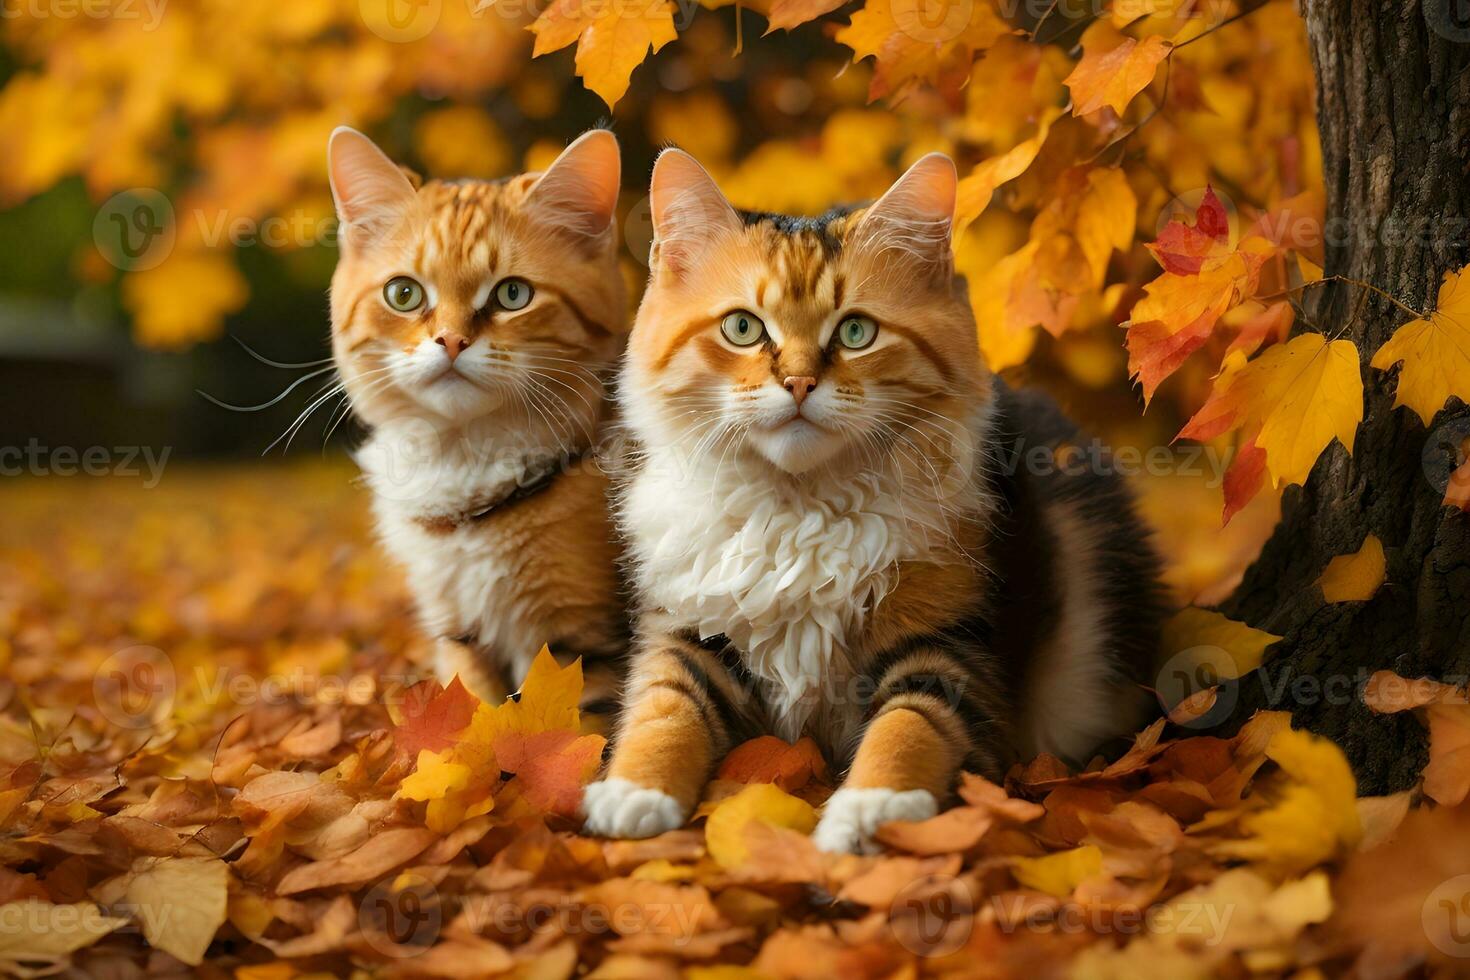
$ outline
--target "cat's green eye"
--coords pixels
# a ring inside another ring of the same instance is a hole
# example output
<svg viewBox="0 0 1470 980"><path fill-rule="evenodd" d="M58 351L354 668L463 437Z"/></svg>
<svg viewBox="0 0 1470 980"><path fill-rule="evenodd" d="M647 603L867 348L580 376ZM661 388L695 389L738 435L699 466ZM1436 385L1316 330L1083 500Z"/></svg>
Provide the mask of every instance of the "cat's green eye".
<svg viewBox="0 0 1470 980"><path fill-rule="evenodd" d="M421 284L412 278L405 276L391 278L386 284L383 291L384 300L391 309L401 312L411 312L421 307L425 299L425 293Z"/></svg>
<svg viewBox="0 0 1470 980"><path fill-rule="evenodd" d="M751 346L761 341L765 336L764 322L749 311L737 310L726 315L721 322L721 332L728 341L738 347Z"/></svg>
<svg viewBox="0 0 1470 980"><path fill-rule="evenodd" d="M851 350L862 350L872 345L878 335L878 325L870 318L863 316L848 316L840 323L837 330L837 337L842 346Z"/></svg>
<svg viewBox="0 0 1470 980"><path fill-rule="evenodd" d="M533 295L533 289L529 283L522 279L516 278L507 278L499 283L494 291L497 304L503 309L510 311L515 311L523 309L530 303Z"/></svg>

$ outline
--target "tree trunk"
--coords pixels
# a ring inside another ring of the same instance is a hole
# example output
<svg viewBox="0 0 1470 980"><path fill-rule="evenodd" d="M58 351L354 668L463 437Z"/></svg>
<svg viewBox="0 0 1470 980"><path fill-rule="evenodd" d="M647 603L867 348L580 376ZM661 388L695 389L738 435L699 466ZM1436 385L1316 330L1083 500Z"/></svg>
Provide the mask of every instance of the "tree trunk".
<svg viewBox="0 0 1470 980"><path fill-rule="evenodd" d="M1372 355L1409 316L1390 303L1353 285L1336 283L1309 290L1303 302L1310 319L1331 336L1344 328L1361 351L1366 395L1365 415L1351 458L1336 442L1320 459L1306 487L1286 492L1283 521L1222 612L1283 637L1262 668L1234 689L1236 721L1258 708L1291 710L1297 724L1337 740L1349 755L1365 795L1411 787L1428 759L1425 732L1411 714L1375 715L1362 704L1361 686L1376 669L1463 683L1470 678L1470 516L1441 504L1454 454L1470 430L1470 412L1454 401L1426 429L1412 410L1392 408L1397 375L1368 368ZM1442 274L1470 262L1470 0L1305 0L1305 14L1315 68L1327 199L1326 271L1372 283L1415 309L1432 309ZM1382 540L1387 556L1387 582L1370 601L1326 604L1315 582L1332 556L1356 552L1370 532Z"/></svg>

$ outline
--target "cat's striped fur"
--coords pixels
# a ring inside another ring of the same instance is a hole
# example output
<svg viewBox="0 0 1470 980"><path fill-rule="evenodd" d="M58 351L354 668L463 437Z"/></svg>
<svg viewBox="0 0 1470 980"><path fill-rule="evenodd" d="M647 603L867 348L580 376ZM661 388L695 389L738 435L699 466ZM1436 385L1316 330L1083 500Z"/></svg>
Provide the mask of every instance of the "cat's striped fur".
<svg viewBox="0 0 1470 980"><path fill-rule="evenodd" d="M625 342L627 310L613 218L620 175L618 145L609 131L591 131L568 148L547 171L496 181L428 181L419 186L359 133L339 129L330 145L332 186L343 228L342 251L331 289L334 355L355 412L373 431L359 454L386 549L405 568L424 628L439 641L438 673L445 682L456 674L485 699L499 699L519 685L537 649L546 642L561 661L583 657L587 707L605 711L614 707L628 635L615 538L606 503L607 479L590 452L610 414L605 383ZM422 306L407 312L389 306L384 284L407 275L424 289ZM527 305L513 309L500 299L499 285L513 279L532 290Z"/></svg>
<svg viewBox="0 0 1470 980"><path fill-rule="evenodd" d="M667 150L655 169L652 200L656 236L651 280L635 322L621 385L627 422L637 440L618 506L640 602L624 707L606 778L588 789L588 829L616 836L647 836L683 823L722 754L754 734L812 735L846 775L817 828L818 844L833 851L866 848L882 821L930 816L948 796L961 767L998 777L1011 762L1045 749L1077 760L1140 722L1149 700L1140 685L1155 647L1159 612L1155 559L1123 485L1110 474L1047 465L1047 450L1078 439L1075 429L1043 398L1011 392L983 368L964 285L951 272L949 230L955 191L954 166L937 154L920 161L874 206L812 220L735 212L691 157ZM720 326L731 310L747 311L765 325L761 343L741 347ZM840 345L836 334L852 313L877 323L877 340L860 351Z"/></svg>

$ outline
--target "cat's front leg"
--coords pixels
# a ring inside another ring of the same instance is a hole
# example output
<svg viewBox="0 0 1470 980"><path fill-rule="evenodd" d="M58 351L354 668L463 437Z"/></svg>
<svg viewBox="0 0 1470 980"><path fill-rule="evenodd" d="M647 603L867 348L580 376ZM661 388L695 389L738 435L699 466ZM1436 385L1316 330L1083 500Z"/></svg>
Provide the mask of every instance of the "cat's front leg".
<svg viewBox="0 0 1470 980"><path fill-rule="evenodd" d="M743 731L747 693L736 684L717 654L685 638L666 633L656 633L637 639L612 756L603 779L588 786L583 806L586 833L619 838L648 838L683 825L698 803L715 762L722 758Z"/></svg>
<svg viewBox="0 0 1470 980"><path fill-rule="evenodd" d="M505 700L510 692L498 670L488 662L490 658L471 644L457 638L441 637L435 641L433 668L436 677L445 688L457 677L468 691L481 701L493 705Z"/></svg>
<svg viewBox="0 0 1470 980"><path fill-rule="evenodd" d="M882 824L898 820L922 820L934 816L951 793L960 769L968 765L997 775L1003 750L999 705L992 702L994 691L986 692L974 666L944 644L909 644L902 656L877 658L882 662L868 721L843 785L828 800L813 838L820 849L832 852L870 853L878 849L873 837Z"/></svg>

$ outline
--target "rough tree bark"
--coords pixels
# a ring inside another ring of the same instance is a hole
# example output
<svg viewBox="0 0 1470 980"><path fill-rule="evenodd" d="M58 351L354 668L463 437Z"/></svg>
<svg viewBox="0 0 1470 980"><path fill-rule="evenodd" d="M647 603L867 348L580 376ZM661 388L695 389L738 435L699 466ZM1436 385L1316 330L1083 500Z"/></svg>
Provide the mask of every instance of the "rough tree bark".
<svg viewBox="0 0 1470 980"><path fill-rule="evenodd" d="M1361 350L1366 394L1365 415L1352 457L1335 444L1319 462L1305 488L1287 491L1283 521L1223 612L1284 637L1259 671L1239 684L1233 717L1238 721L1258 707L1291 710L1298 724L1338 741L1352 760L1364 794L1395 791L1412 785L1427 760L1426 735L1409 713L1380 717L1361 703L1361 683L1375 670L1463 682L1470 677L1470 516L1441 505L1453 453L1470 431L1470 411L1455 401L1425 427L1411 410L1392 408L1396 374L1369 369L1368 360L1408 316L1388 302L1353 285L1336 283L1309 290L1302 300L1309 319L1331 335L1344 328ZM1470 262L1470 2L1463 0L1306 0L1304 9L1316 75L1327 201L1326 271L1372 283L1417 310L1432 308L1442 274ZM1386 546L1388 581L1371 601L1326 605L1314 583L1332 556L1356 551L1370 532Z"/></svg>

